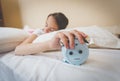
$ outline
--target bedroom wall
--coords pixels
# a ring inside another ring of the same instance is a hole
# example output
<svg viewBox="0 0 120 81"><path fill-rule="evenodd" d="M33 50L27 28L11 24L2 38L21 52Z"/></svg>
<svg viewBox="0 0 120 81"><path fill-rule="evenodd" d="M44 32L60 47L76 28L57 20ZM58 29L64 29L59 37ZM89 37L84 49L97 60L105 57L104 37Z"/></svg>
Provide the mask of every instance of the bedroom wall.
<svg viewBox="0 0 120 81"><path fill-rule="evenodd" d="M41 27L43 26L46 19L46 17L49 13L54 12L60 12L58 11L65 13L68 18L69 18L70 22L69 27L83 26L94 25L101 25L105 26L118 25L120 24L120 15L119 17L120 11L120 0L19 0L19 2L22 14L23 22L25 24L29 25L33 27Z"/></svg>

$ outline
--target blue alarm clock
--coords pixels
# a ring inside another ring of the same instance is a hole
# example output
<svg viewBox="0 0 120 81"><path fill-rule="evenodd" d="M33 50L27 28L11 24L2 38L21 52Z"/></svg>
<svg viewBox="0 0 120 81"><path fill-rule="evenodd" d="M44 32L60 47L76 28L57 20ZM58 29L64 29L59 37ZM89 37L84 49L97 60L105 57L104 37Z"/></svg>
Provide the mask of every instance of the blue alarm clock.
<svg viewBox="0 0 120 81"><path fill-rule="evenodd" d="M61 42L62 48L61 48L63 56L63 61L70 64L76 65L80 65L84 63L87 59L89 54L89 50L87 45L85 42L84 44L80 44L77 38L75 38L75 43L74 41L75 45L74 49L67 49ZM85 39L83 40L86 42L87 42Z"/></svg>

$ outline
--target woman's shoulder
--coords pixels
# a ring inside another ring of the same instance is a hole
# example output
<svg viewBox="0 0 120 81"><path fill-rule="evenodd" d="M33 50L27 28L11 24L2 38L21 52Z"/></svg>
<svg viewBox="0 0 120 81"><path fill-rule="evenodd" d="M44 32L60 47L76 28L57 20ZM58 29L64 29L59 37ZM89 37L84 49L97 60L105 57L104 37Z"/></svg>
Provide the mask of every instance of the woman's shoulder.
<svg viewBox="0 0 120 81"><path fill-rule="evenodd" d="M36 34L38 36L42 34L44 34L44 33L43 29L38 28L37 30L36 28L32 34Z"/></svg>

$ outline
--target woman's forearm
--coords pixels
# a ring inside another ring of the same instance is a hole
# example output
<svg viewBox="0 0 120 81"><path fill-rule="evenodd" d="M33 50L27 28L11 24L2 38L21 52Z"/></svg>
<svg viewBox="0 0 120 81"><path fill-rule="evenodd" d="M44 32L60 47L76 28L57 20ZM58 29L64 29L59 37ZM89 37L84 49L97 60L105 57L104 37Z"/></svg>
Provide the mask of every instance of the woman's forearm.
<svg viewBox="0 0 120 81"><path fill-rule="evenodd" d="M20 45L16 47L15 52L16 55L23 55L34 54L48 50L50 50L49 43L50 42L45 41L47 42L37 43L32 44L34 43L22 45Z"/></svg>

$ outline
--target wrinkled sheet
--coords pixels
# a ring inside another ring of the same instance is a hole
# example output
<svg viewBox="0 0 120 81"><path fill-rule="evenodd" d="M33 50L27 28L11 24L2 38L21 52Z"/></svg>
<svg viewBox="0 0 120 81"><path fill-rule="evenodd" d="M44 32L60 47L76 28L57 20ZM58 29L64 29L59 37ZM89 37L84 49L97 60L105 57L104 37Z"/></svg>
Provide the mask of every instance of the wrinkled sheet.
<svg viewBox="0 0 120 81"><path fill-rule="evenodd" d="M62 55L60 51L56 51L41 53L35 55L21 56L15 56L13 51L6 53L0 54L0 81L120 81L120 50L108 49L89 49L90 53L87 61L83 64L79 66L71 65L63 62L62 59L63 58Z"/></svg>

